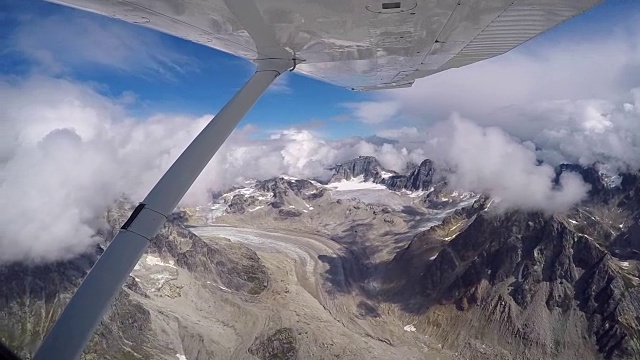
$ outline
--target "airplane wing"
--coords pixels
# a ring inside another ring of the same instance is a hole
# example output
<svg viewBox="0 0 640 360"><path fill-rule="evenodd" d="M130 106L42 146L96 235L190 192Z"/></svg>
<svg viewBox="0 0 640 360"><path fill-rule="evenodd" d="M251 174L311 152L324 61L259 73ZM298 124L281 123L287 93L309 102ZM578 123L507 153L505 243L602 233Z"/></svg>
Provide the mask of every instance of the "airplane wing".
<svg viewBox="0 0 640 360"><path fill-rule="evenodd" d="M90 11L144 26L251 60L271 58L295 58L297 62L296 71L321 80L356 90L370 90L408 87L417 79L448 69L466 65L502 54L566 20L591 8L604 0L135 0L48 0L53 2Z"/></svg>

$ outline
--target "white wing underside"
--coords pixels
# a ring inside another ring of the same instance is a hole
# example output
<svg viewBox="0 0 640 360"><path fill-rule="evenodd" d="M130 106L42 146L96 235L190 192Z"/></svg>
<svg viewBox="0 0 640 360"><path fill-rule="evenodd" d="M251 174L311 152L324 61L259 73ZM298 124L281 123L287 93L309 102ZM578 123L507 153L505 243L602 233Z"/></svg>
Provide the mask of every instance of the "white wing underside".
<svg viewBox="0 0 640 360"><path fill-rule="evenodd" d="M144 26L251 60L274 58L298 59L296 71L321 80L356 90L370 90L409 87L415 80L447 69L460 67L502 54L560 23L593 7L604 0L134 0L49 0L54 2L101 14Z"/></svg>

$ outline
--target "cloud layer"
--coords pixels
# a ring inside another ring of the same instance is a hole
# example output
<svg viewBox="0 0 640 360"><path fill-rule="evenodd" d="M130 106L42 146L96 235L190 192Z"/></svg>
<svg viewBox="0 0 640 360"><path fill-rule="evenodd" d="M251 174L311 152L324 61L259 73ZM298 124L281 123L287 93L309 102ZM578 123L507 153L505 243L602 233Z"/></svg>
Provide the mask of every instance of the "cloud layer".
<svg viewBox="0 0 640 360"><path fill-rule="evenodd" d="M0 142L0 207L4 210L0 222L0 262L15 260L46 261L74 256L94 243L92 237L106 208L122 193L127 193L137 200L142 198L187 145L213 116L207 115L198 118L175 115L159 114L146 119L129 118L120 100L107 99L90 86L48 77L34 76L26 80L0 81L0 98L7 100L0 113L2 127ZM267 139L255 139L253 127L248 126L235 132L198 179L185 198L184 203L201 204L209 200L209 191L225 189L251 178L267 178L283 174L295 176L329 178L328 166L361 155L377 156L384 165L392 169L402 169L408 161L417 162L426 156L419 150L410 151L388 144L375 145L359 138L326 141L308 131L291 129L280 132Z"/></svg>

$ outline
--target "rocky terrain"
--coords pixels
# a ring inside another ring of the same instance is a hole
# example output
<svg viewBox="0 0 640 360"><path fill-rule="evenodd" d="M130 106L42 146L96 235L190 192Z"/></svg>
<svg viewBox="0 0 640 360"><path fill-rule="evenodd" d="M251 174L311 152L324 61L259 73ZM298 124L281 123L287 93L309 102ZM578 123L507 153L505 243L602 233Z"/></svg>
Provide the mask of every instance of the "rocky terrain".
<svg viewBox="0 0 640 360"><path fill-rule="evenodd" d="M550 216L519 211L496 214L481 209L490 205L487 200L477 202L472 208L457 212L442 223L418 235L390 263L384 281L388 286L380 297L399 304L399 312L414 322L418 330L443 342L444 347L455 348L462 358L479 359L499 358L506 359L574 359L578 358L635 359L640 355L640 304L637 229L640 184L635 176L624 176L620 185L612 188L592 169L565 166L559 171L578 171L592 184L591 199L567 213Z"/></svg>
<svg viewBox="0 0 640 360"><path fill-rule="evenodd" d="M589 199L567 212L552 215L514 210L497 213L494 198L448 188L443 175L428 159L400 173L384 169L374 157L361 157L335 166L333 178L327 183L284 176L266 180L254 180L216 195L210 205L178 211L141 260L84 354L85 358L250 359L577 359L637 359L640 353L640 267L640 179L634 175L612 176L591 168L563 164L556 172L577 171L591 186ZM28 358L105 244L89 254L69 262L40 266L14 265L0 267L0 282L5 287L0 302L0 338ZM108 240L131 211L130 203L122 200L107 213L108 226L100 232Z"/></svg>
<svg viewBox="0 0 640 360"><path fill-rule="evenodd" d="M221 291L232 291L241 299L251 299L264 291L269 283L268 273L256 253L246 247L221 239L208 243L188 231L175 219L170 219L136 267L112 308L93 337L84 354L84 359L124 359L128 358L175 359L177 354L192 359L209 359L220 353L218 348L220 331L216 326L225 327L223 323L216 324L214 318L208 325L199 318L205 313L202 308L210 308L215 304L207 304L202 300ZM29 358L89 269L102 251L102 245L98 245L95 252L69 261L46 265L34 265L16 264L0 267L0 283L3 289L0 298L0 336L18 355ZM101 231L105 239L110 239L132 211L132 203L122 199L105 215L109 226Z"/></svg>
<svg viewBox="0 0 640 360"><path fill-rule="evenodd" d="M418 165L410 166L407 174L399 174L395 171L384 169L377 159L371 156L360 156L360 157L343 163L333 167L334 174L329 182L349 181L353 179L360 178L364 181L383 185L389 189L395 191L425 191L443 182L443 180L436 171L434 163L430 160L426 159Z"/></svg>

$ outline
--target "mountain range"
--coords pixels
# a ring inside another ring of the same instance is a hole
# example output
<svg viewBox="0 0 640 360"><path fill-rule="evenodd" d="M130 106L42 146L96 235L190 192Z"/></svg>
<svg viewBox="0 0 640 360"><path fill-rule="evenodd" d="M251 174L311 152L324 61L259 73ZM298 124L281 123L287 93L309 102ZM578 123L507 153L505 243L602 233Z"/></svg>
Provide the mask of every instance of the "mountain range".
<svg viewBox="0 0 640 360"><path fill-rule="evenodd" d="M177 359L245 358L250 359L364 358L503 359L635 359L640 357L640 215L640 178L633 174L607 175L592 167L567 164L558 167L555 173L576 172L591 186L588 198L568 211L551 215L514 209L497 211L491 196L448 187L445 174L428 159L400 173L386 169L373 157L363 156L334 166L330 182L284 177L253 181L217 194L206 206L178 209L141 260L83 355L86 359L156 358ZM93 252L69 261L46 265L12 264L0 266L0 338L23 357L28 358L84 276L134 206L123 197L104 214L108 226L97 231L104 239Z"/></svg>

